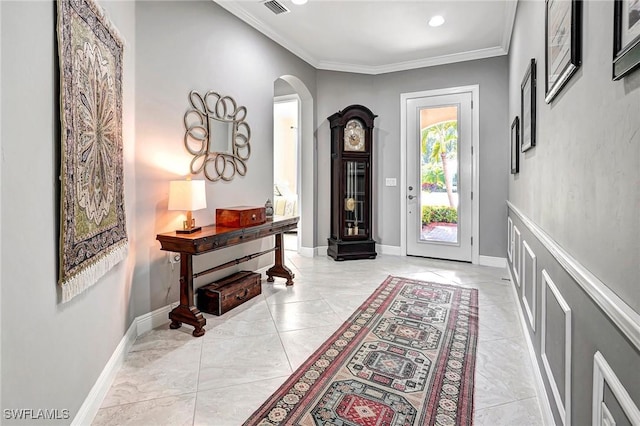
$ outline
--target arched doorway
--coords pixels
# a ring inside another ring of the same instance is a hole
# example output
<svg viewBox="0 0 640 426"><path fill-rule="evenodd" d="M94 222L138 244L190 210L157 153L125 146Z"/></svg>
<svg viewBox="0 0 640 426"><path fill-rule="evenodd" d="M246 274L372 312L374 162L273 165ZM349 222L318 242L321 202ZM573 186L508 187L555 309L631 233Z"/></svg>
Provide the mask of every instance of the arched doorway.
<svg viewBox="0 0 640 426"><path fill-rule="evenodd" d="M317 184L316 179L316 163L314 130L314 112L313 97L304 83L297 77L290 75L283 75L274 82L274 101L279 97L295 94L299 100L299 114L297 122L297 134L298 146L296 183L298 214L300 218L298 230L298 252L302 255L310 257L314 256L316 244L316 231L317 221L315 215L317 198L316 193Z"/></svg>

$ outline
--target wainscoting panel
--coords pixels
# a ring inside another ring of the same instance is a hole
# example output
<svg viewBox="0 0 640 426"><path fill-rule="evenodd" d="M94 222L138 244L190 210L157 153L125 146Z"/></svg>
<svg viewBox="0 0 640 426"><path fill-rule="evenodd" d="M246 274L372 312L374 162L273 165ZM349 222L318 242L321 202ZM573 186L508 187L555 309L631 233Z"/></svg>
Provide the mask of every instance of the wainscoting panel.
<svg viewBox="0 0 640 426"><path fill-rule="evenodd" d="M523 320L523 329L527 331L536 365L534 371L545 392L537 392L546 402L541 404L543 408L549 407L553 420L544 423L567 426L598 425L629 425L640 426L640 360L640 315L559 244L537 224L508 201L508 215L507 226L512 228L513 243L511 257L506 256L520 310L519 315ZM599 352L616 379L593 379L608 374L596 372L605 369L595 366L594 356ZM560 217L557 219L569 221L571 217Z"/></svg>
<svg viewBox="0 0 640 426"><path fill-rule="evenodd" d="M567 252L545 232L511 203L507 201L510 217L515 218L539 241L553 258L554 262L560 266L590 297L631 341L637 349L640 349L640 313L635 311L576 259Z"/></svg>
<svg viewBox="0 0 640 426"><path fill-rule="evenodd" d="M516 283L519 287L521 278L520 279L521 256L521 234L518 228L514 224L513 229L514 234L513 239L513 255L512 266Z"/></svg>
<svg viewBox="0 0 640 426"><path fill-rule="evenodd" d="M509 261L512 261L513 247L514 242L513 227L513 222L512 220L509 216L507 219L507 253Z"/></svg>
<svg viewBox="0 0 640 426"><path fill-rule="evenodd" d="M545 373L550 384L556 405L565 426L571 425L571 362L572 336L571 309L550 277L545 269L542 274L541 356ZM558 327L562 322L564 316L564 327Z"/></svg>
<svg viewBox="0 0 640 426"><path fill-rule="evenodd" d="M632 425L640 425L640 411L629 395L626 389L622 384L604 357L599 351L594 355L593 378L593 397L592 426Z"/></svg>
<svg viewBox="0 0 640 426"><path fill-rule="evenodd" d="M525 240L523 240L521 254L522 252L522 266L521 270L522 288L522 299L532 332L536 330L536 290L537 286L536 273L536 256Z"/></svg>
<svg viewBox="0 0 640 426"><path fill-rule="evenodd" d="M602 407L602 411L601 420L600 424L603 426L616 426L616 422L614 417L613 415L608 408L605 402L603 400L601 403Z"/></svg>

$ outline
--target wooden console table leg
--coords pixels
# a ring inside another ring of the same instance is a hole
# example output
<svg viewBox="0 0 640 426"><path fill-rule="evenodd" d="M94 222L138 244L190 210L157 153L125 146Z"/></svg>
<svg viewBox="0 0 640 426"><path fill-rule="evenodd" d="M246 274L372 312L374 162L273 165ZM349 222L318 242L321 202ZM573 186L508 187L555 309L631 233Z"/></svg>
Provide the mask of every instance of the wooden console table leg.
<svg viewBox="0 0 640 426"><path fill-rule="evenodd" d="M169 313L169 317L172 321L169 328L175 329L181 327L182 323L190 324L195 328L192 334L195 337L199 337L205 334L204 325L206 324L206 320L194 304L193 275L192 254L181 253L180 257L181 261L180 266L180 304Z"/></svg>
<svg viewBox="0 0 640 426"><path fill-rule="evenodd" d="M283 236L282 232L275 235L275 262L274 266L269 269L266 273L268 277L267 282L273 282L275 276L287 279L286 284L288 286L294 285L293 279L295 276L289 268L284 265L284 257Z"/></svg>

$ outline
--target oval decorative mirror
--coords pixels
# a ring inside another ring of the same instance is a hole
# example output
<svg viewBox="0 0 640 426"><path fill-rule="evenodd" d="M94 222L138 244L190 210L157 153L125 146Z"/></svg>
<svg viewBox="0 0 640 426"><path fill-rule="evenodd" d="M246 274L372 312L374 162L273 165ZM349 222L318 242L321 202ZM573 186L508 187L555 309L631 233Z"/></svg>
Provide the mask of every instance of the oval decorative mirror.
<svg viewBox="0 0 640 426"><path fill-rule="evenodd" d="M194 156L190 166L192 175L202 171L207 179L214 182L219 180L230 181L236 174L244 176L247 170L247 161L251 155L250 142L251 133L249 124L245 121L247 113L246 107L237 105L234 99L229 96L223 96L213 91L208 91L204 96L195 91L190 91L189 100L191 107L184 115L185 132L184 143L188 152Z"/></svg>

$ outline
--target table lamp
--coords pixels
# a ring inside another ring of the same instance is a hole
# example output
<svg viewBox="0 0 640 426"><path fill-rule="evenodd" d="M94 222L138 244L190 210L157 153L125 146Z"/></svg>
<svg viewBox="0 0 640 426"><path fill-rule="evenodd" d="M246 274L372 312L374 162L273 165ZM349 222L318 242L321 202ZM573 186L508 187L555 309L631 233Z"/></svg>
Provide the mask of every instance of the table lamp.
<svg viewBox="0 0 640 426"><path fill-rule="evenodd" d="M186 234L195 232L201 230L201 227L195 227L195 218L192 218L192 211L206 208L206 201L205 184L204 180L184 180L180 181L170 181L169 199L168 206L168 210L179 210L186 211L186 219L183 223L183 229L176 230L176 233Z"/></svg>

